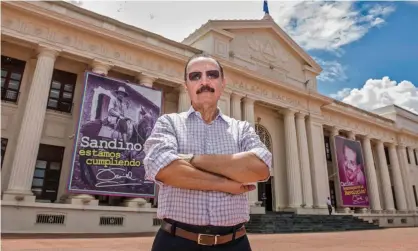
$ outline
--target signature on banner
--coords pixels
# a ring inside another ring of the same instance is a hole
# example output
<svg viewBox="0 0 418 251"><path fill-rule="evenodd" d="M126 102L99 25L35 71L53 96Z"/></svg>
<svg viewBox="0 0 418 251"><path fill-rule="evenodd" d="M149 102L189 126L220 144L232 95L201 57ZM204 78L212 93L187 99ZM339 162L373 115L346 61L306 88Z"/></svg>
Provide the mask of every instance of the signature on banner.
<svg viewBox="0 0 418 251"><path fill-rule="evenodd" d="M99 187L112 187L121 186L138 185L142 185L142 183L135 182L133 181L137 181L137 179L133 178L133 174L130 170L129 172L120 174L120 172L124 172L126 168L107 168L103 169L99 169L97 174L96 177L99 182L94 186ZM125 179L127 179L133 182L125 182Z"/></svg>

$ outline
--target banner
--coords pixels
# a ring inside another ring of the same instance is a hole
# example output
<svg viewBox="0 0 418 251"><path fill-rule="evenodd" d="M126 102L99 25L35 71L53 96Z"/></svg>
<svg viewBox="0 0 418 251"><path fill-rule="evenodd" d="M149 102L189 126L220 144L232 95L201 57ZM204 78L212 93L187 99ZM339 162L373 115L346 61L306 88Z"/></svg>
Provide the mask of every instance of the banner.
<svg viewBox="0 0 418 251"><path fill-rule="evenodd" d="M341 194L343 206L352 207L369 207L369 202L367 184L362 150L360 142L344 138L339 136L335 136L335 145L336 149L338 170Z"/></svg>
<svg viewBox="0 0 418 251"><path fill-rule="evenodd" d="M77 193L134 197L155 197L155 183L144 179L145 171L143 165L144 154L143 149L143 144L148 137L157 119L161 115L162 99L162 92L154 89L102 76L88 71L85 77L85 84L78 126L76 134L75 145L71 166L71 173L69 179L69 192Z"/></svg>

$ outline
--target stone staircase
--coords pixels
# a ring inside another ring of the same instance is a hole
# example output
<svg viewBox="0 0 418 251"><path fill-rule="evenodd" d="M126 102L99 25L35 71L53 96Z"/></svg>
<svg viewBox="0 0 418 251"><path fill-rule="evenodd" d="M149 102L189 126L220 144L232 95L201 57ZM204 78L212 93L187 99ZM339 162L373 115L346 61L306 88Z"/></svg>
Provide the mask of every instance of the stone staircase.
<svg viewBox="0 0 418 251"><path fill-rule="evenodd" d="M278 233L291 233L314 232L350 231L353 230L363 230L380 229L379 226L350 215L298 215L293 213L267 212L269 213L251 215L250 221L246 225L247 231L250 233L261 233L265 234Z"/></svg>

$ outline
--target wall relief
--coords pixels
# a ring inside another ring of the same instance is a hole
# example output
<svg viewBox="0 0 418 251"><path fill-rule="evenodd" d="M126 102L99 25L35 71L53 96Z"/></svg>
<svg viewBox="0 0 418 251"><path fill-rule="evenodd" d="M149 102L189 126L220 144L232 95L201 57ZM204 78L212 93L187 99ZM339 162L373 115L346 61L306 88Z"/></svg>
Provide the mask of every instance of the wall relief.
<svg viewBox="0 0 418 251"><path fill-rule="evenodd" d="M266 60L269 62L273 62L281 64L281 65L287 63L289 60L289 55L284 48L277 43L277 41L274 41L269 37L258 34L259 35L246 35L245 40L247 41L248 47L253 53L250 54L257 58L262 60Z"/></svg>
<svg viewBox="0 0 418 251"><path fill-rule="evenodd" d="M302 106L304 107L298 99L291 97L291 95L287 95L282 91L274 90L273 88L269 88L264 85L252 82L244 81L239 79L231 78L233 79L230 78L228 82L229 83L230 83L232 88L236 88L237 89L255 94L261 97L262 98L266 98L272 100L277 100L283 103L289 104L295 107Z"/></svg>
<svg viewBox="0 0 418 251"><path fill-rule="evenodd" d="M104 39L100 39L96 36L57 24L47 23L37 19L24 16L18 13L12 13L7 9L2 9L2 26L4 30L10 29L20 34L33 36L39 42L47 41L51 43L62 45L64 47L69 47L94 54L97 57L106 58L114 61L116 65L118 61L131 65L140 67L150 71L154 71L159 75L164 75L176 78L182 78L182 74L181 65L176 62L171 62L166 58L161 58L139 50L139 49L132 48L117 42Z"/></svg>

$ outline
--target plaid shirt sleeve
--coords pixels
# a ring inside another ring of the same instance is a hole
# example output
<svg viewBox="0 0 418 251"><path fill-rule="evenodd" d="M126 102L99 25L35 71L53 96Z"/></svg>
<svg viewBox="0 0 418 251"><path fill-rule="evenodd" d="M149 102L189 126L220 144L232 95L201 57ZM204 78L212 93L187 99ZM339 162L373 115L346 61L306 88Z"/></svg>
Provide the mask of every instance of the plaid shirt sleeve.
<svg viewBox="0 0 418 251"><path fill-rule="evenodd" d="M176 136L174 129L171 123L168 115L164 115L159 117L150 135L144 144L144 148L145 156L144 161L145 175L145 179L153 181L158 185L162 185L162 183L154 178L160 170L168 165L173 161L179 159L178 154L178 148Z"/></svg>
<svg viewBox="0 0 418 251"><path fill-rule="evenodd" d="M259 181L259 182L263 182L267 181L270 177L272 172L272 155L271 153L267 148L264 143L262 143L259 137L256 133L253 127L246 121L244 121L240 145L241 147L241 151L248 152L250 152L254 154L268 166L270 176L264 180Z"/></svg>

